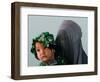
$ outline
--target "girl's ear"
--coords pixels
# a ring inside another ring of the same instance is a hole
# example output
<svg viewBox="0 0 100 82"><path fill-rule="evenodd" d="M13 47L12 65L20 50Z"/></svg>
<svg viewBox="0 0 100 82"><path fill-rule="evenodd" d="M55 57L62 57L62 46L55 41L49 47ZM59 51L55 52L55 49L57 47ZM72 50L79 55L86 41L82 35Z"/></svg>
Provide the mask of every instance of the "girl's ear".
<svg viewBox="0 0 100 82"><path fill-rule="evenodd" d="M56 50L52 49L52 52L55 53L55 51Z"/></svg>

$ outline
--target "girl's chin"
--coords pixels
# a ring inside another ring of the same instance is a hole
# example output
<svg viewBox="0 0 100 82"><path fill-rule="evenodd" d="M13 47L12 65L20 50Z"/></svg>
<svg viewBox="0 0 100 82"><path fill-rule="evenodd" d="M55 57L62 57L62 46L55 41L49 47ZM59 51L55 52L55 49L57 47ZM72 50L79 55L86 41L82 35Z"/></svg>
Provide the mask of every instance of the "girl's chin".
<svg viewBox="0 0 100 82"><path fill-rule="evenodd" d="M43 59L41 59L41 61L46 62L49 60L46 58Z"/></svg>

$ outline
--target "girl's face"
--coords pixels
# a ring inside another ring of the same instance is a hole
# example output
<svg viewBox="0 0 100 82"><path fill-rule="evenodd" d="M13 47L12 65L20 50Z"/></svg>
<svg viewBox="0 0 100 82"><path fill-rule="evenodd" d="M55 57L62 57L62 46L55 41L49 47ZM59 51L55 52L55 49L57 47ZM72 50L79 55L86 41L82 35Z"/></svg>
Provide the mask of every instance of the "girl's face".
<svg viewBox="0 0 100 82"><path fill-rule="evenodd" d="M35 47L36 45L36 51L38 59L42 61L47 62L54 59L54 53L53 49L45 48L42 43L36 42Z"/></svg>

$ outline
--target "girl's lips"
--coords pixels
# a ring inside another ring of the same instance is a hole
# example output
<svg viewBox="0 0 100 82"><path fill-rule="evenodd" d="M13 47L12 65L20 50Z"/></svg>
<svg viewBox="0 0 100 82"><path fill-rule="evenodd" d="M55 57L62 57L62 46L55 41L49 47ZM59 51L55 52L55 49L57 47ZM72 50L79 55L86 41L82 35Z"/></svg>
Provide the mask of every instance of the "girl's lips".
<svg viewBox="0 0 100 82"><path fill-rule="evenodd" d="M41 58L46 58L46 56L41 56Z"/></svg>

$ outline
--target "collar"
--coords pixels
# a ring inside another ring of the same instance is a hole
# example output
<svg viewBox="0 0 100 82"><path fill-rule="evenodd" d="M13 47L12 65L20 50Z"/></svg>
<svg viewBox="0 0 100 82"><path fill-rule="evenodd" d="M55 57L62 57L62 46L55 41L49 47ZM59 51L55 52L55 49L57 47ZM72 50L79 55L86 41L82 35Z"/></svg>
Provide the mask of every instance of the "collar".
<svg viewBox="0 0 100 82"><path fill-rule="evenodd" d="M42 63L41 61L40 66L50 66L58 64L57 63L57 61L56 60L52 60L52 61L47 62L49 63L43 62Z"/></svg>

